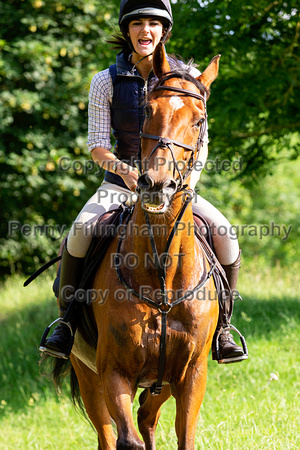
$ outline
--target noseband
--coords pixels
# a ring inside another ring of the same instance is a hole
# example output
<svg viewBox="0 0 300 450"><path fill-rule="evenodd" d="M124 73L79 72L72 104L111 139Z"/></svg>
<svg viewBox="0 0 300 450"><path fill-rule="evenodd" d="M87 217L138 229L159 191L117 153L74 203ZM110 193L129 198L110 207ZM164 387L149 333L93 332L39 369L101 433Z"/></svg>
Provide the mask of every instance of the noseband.
<svg viewBox="0 0 300 450"><path fill-rule="evenodd" d="M196 145L194 147L174 140L167 137L163 137L140 132L140 138L146 138L155 140L159 140L157 144L152 151L148 159L149 160L154 153L158 148L169 148L173 161L174 165L173 174L175 180L175 172L176 170L180 178L176 180L177 184L177 192L185 189L184 182L193 170L196 160L195 156L199 151L202 144L206 128L206 104L205 97L200 94L196 93L192 91L183 89L178 87L164 86L158 86L153 89L153 93L155 91L163 90L170 91L186 95L187 96L196 98L202 101L204 105L205 109L205 114L204 121L201 125ZM181 171L178 166L178 164L173 151L173 145L181 147L188 151L192 152L190 159L188 160L187 167L182 175ZM168 79L177 77L175 75L171 75Z"/></svg>

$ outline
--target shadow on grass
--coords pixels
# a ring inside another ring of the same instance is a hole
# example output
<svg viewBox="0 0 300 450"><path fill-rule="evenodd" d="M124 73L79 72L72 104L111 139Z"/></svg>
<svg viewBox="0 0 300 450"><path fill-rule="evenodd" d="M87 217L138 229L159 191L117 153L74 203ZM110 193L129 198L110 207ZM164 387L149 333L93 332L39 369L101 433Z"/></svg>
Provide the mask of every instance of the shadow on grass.
<svg viewBox="0 0 300 450"><path fill-rule="evenodd" d="M11 314L4 320L0 321L0 350L1 354L0 367L0 397L1 415L7 411L16 412L20 410L25 411L37 401L45 400L50 397L58 400L58 396L51 381L42 376L39 364L39 357L38 346L44 329L56 316L57 312L55 300L53 299L48 302L21 309ZM236 302L232 321L250 342L259 337L271 339L280 334L280 330L283 325L287 325L292 318L300 323L300 315L299 300L281 298L266 301L255 298L245 298L243 302Z"/></svg>
<svg viewBox="0 0 300 450"><path fill-rule="evenodd" d="M0 321L0 409L0 417L9 411L15 412L21 409L25 411L30 407L34 406L35 402L45 401L50 397L58 399L58 395L52 382L42 375L43 368L39 366L40 355L38 349L42 334L47 325L56 318L57 312L56 300L53 298L47 302L43 301L41 305L37 304L21 308Z"/></svg>
<svg viewBox="0 0 300 450"><path fill-rule="evenodd" d="M281 336L280 334L282 327L288 327L293 323L295 324L300 323L300 300L295 298L288 298L280 297L266 300L263 298L249 298L244 296L242 301L235 302L232 320L232 323L248 338L252 339L261 338L270 339L275 335Z"/></svg>

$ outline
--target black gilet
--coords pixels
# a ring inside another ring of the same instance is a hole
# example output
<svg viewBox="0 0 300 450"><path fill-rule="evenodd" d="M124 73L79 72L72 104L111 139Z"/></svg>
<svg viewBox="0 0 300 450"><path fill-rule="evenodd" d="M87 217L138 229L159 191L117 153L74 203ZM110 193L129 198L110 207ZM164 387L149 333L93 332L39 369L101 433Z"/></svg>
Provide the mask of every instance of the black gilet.
<svg viewBox="0 0 300 450"><path fill-rule="evenodd" d="M113 94L111 106L111 124L116 142L114 153L116 157L134 167L134 160L139 157L140 141L139 134L142 128L144 117L144 102L150 79L154 77L153 71L146 82L143 78L127 59L123 52L117 54L116 64L110 65L109 70L113 85ZM119 185L128 189L121 177L106 170L105 175L105 181Z"/></svg>

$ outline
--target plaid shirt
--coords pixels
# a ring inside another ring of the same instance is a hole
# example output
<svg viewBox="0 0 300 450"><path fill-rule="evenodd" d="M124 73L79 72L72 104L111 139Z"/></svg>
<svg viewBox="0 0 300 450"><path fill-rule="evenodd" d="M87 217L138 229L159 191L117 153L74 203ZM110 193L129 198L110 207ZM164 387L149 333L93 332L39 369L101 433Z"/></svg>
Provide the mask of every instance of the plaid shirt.
<svg viewBox="0 0 300 450"><path fill-rule="evenodd" d="M88 139L87 143L90 152L97 147L102 147L110 150L112 146L111 143L111 114L110 107L113 95L113 83L108 69L105 69L94 76L91 82L89 97L88 118ZM190 72L192 76L196 77L200 75L200 73L195 67ZM208 139L207 124L206 125L206 133L204 137L204 142L208 143Z"/></svg>
<svg viewBox="0 0 300 450"><path fill-rule="evenodd" d="M111 77L108 69L105 69L94 76L91 82L89 97L88 117L88 147L90 151L97 147L102 147L110 150L112 146L110 138L111 134L111 114L110 107L113 95L113 86Z"/></svg>

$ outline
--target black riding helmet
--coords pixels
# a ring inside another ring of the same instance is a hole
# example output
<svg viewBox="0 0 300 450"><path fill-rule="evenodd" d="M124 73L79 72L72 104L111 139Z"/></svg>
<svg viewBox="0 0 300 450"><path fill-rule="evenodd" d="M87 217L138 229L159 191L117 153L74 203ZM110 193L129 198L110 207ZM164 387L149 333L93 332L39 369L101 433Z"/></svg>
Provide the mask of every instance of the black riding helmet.
<svg viewBox="0 0 300 450"><path fill-rule="evenodd" d="M128 42L131 48L132 48L131 42L127 34L128 30L128 25L130 21L137 18L146 17L154 17L160 20L163 24L165 31L162 41L163 42L172 28L173 22L172 14L171 5L169 0L147 0L143 1L139 0L121 0L119 18L119 26L122 33L124 37Z"/></svg>

